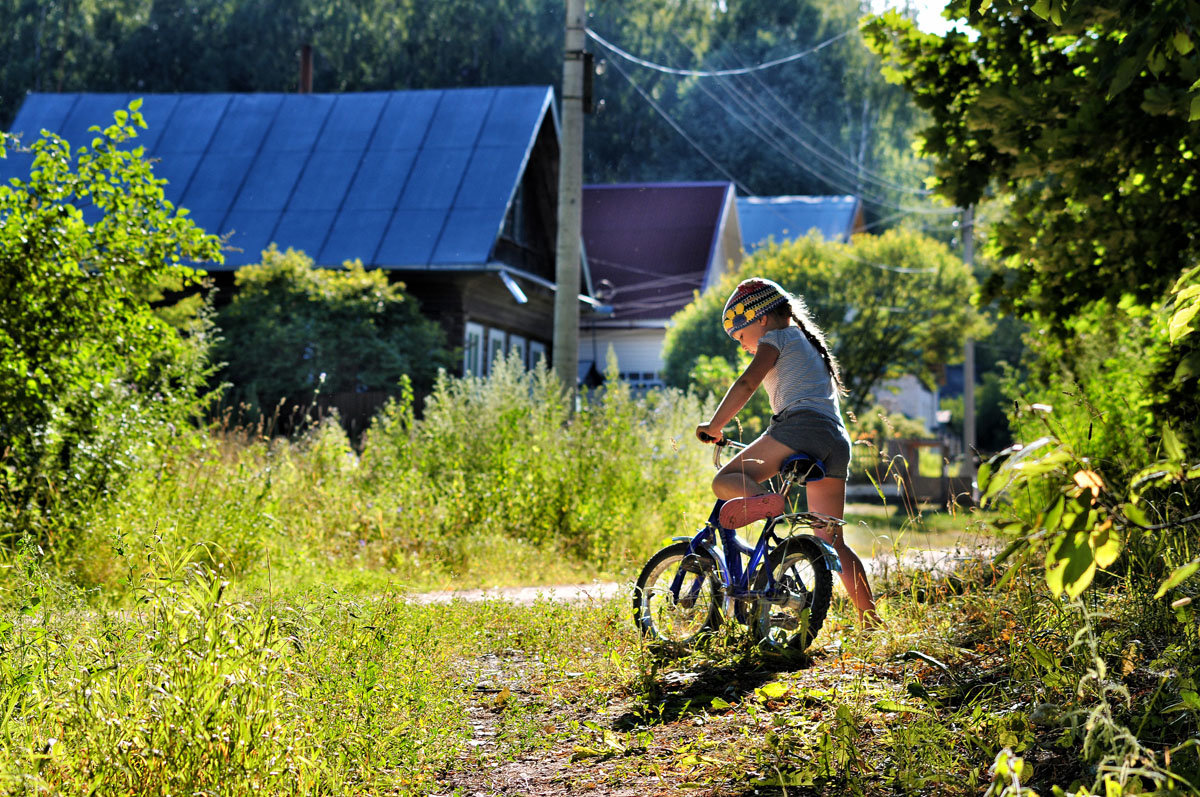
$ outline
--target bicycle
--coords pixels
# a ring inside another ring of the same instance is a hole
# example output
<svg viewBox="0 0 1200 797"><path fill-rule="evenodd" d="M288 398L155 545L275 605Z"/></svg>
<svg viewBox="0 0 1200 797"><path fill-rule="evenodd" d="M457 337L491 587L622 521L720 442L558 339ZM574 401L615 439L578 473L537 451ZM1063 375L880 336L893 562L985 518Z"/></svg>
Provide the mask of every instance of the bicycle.
<svg viewBox="0 0 1200 797"><path fill-rule="evenodd" d="M845 525L841 519L815 512L787 512L767 519L754 546L741 541L735 530L723 528L718 519L724 501L717 500L707 522L691 537L673 537L673 543L654 554L645 565L635 585L633 597L635 621L644 635L678 648L686 648L730 618L752 630L760 644L770 649L803 652L822 627L830 604L833 572L841 572L841 561L830 543L807 531L816 526ZM823 462L800 452L787 458L771 485L786 498L790 489L824 477ZM747 445L726 439L716 443L713 460L719 469L722 450L728 446L738 451ZM783 524L789 528L786 534L777 533Z"/></svg>

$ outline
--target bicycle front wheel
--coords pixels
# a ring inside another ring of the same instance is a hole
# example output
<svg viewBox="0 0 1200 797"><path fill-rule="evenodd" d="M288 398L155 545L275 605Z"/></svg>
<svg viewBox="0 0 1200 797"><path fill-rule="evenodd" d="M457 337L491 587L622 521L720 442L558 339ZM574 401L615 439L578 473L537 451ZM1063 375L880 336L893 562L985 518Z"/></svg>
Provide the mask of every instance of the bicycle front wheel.
<svg viewBox="0 0 1200 797"><path fill-rule="evenodd" d="M754 589L765 594L759 600L756 624L760 644L776 649L805 650L822 627L830 604L832 585L832 574L821 550L813 541L802 538L789 538L771 552L766 567L760 569L755 579Z"/></svg>
<svg viewBox="0 0 1200 797"><path fill-rule="evenodd" d="M643 569L636 583L633 596L634 620L643 634L659 641L681 646L689 645L702 635L713 631L720 623L720 589L715 562L706 552L688 553L689 543L681 542L668 546L652 556Z"/></svg>

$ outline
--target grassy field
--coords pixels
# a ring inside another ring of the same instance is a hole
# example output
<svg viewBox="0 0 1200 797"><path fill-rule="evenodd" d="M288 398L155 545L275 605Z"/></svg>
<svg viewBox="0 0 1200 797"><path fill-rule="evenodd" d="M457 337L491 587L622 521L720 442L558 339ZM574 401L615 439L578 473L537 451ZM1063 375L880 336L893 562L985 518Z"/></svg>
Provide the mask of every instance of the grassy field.
<svg viewBox="0 0 1200 797"><path fill-rule="evenodd" d="M467 379L444 385L418 424L403 407L392 407L357 448L331 423L293 440L270 439L247 430L216 429L158 446L110 492L0 554L0 793L126 795L610 795L894 794L1082 795L1187 794L1200 779L1195 619L1189 601L1152 602L1113 569L1099 574L1081 601L1051 600L1037 562L1008 571L970 553L993 541L990 514L858 504L848 507L847 535L859 554L883 562L872 581L885 623L867 634L858 626L838 584L831 613L807 656L772 657L729 624L690 655L669 655L646 644L632 624L628 586L646 557L671 536L693 530L711 506L709 452L676 433L701 412L693 398L667 393L641 403L615 390L569 423L537 376L514 373L487 386ZM429 604L415 596L434 589L591 582L598 579L622 584L612 599L514 604L494 600ZM912 552L944 551L936 569L906 567Z"/></svg>

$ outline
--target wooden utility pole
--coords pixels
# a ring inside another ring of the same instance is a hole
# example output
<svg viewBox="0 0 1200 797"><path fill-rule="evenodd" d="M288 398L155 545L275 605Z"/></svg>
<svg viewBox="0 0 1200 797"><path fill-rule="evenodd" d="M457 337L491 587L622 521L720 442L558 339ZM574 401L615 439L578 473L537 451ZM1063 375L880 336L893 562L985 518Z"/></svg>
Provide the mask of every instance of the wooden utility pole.
<svg viewBox="0 0 1200 797"><path fill-rule="evenodd" d="M975 482L976 469L974 460L976 445L975 380L975 349L974 340L968 336L965 342L963 377L964 427L963 431L966 472L971 484ZM963 259L969 270L973 271L974 247L974 206L969 206L963 212L962 230L963 242ZM977 491L972 487L972 499L977 500L978 496Z"/></svg>
<svg viewBox="0 0 1200 797"><path fill-rule="evenodd" d="M578 383L578 342L579 310L582 174L585 23L585 0L566 0L566 15L562 99L562 136L560 146L559 187L557 219L556 284L553 359L556 374L566 390L573 394Z"/></svg>

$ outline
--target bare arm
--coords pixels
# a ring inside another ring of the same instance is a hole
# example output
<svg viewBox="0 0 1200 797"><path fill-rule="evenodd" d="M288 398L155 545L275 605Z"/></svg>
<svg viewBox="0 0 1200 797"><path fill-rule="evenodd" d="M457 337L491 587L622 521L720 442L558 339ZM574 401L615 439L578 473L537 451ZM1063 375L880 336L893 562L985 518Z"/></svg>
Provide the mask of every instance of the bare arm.
<svg viewBox="0 0 1200 797"><path fill-rule="evenodd" d="M704 441L704 434L719 441L723 436L722 429L731 421L750 399L758 388L766 374L774 367L779 355L779 350L767 344L760 344L751 362L730 387L708 422L701 424L697 427L697 436Z"/></svg>

